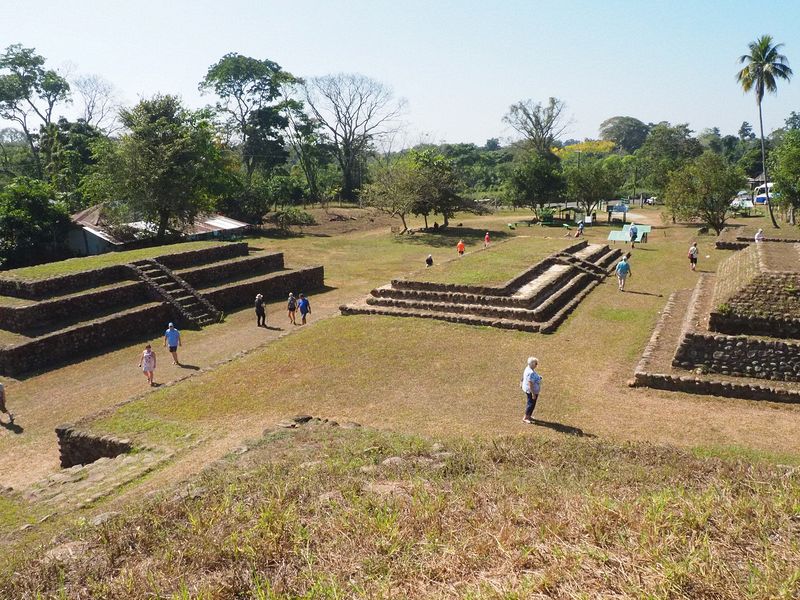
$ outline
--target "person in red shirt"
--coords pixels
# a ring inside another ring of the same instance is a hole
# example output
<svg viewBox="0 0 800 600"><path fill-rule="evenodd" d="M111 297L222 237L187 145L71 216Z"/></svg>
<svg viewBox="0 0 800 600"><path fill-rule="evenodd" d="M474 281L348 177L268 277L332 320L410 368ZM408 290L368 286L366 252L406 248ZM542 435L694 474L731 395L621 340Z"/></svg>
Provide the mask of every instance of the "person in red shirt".
<svg viewBox="0 0 800 600"><path fill-rule="evenodd" d="M464 256L463 255L465 251L465 245L462 239L457 244L457 251L459 255L460 256Z"/></svg>
<svg viewBox="0 0 800 600"><path fill-rule="evenodd" d="M490 235L488 231L487 231L484 238L484 248L488 247L490 243Z"/></svg>

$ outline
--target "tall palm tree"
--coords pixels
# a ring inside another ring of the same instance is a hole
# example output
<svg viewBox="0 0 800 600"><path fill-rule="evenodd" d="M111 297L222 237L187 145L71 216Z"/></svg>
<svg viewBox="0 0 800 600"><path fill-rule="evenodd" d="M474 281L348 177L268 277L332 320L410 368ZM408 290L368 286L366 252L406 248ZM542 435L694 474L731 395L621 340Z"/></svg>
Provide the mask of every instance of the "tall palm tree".
<svg viewBox="0 0 800 600"><path fill-rule="evenodd" d="M776 93L777 89L777 79L790 80L792 73L786 57L778 52L784 44L774 44L771 35L763 35L755 41L749 44L749 54L743 55L739 58L739 63L745 65L737 74L737 79L745 93L754 88L759 112L759 119L763 173L768 207L773 226L778 227L769 197L767 166L765 159L765 146L762 113L762 102L765 91Z"/></svg>

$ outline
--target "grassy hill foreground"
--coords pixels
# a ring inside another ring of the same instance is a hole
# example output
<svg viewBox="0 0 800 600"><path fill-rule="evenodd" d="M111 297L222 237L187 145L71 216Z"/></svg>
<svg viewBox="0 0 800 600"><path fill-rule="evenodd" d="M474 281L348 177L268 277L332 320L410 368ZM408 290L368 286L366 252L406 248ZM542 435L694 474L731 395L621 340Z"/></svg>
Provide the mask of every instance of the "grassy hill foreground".
<svg viewBox="0 0 800 600"><path fill-rule="evenodd" d="M356 597L437 598L797 598L800 593L800 469L766 464L697 456L687 451L639 443L617 444L585 437L566 436L556 441L515 435L488 440L447 439L435 444L422 438L313 421L296 429L277 429L206 470L189 485L142 500L99 524L77 524L40 549L15 553L0 580L0 598L335 598Z"/></svg>

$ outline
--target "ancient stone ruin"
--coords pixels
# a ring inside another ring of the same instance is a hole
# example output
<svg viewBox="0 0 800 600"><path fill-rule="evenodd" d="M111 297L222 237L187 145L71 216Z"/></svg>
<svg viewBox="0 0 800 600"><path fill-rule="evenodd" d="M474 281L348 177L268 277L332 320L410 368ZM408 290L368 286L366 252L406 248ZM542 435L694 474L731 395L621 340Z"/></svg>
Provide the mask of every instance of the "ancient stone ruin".
<svg viewBox="0 0 800 600"><path fill-rule="evenodd" d="M15 341L0 348L0 372L11 376L48 368L116 344L128 343L163 331L167 322L173 321L178 328L198 328L220 321L224 312L251 304L256 293L262 293L267 300L285 297L289 291L310 291L323 287L324 271L322 266L285 269L283 253L251 250L246 242L228 243L204 249L164 255L151 259L37 280L0 278L0 329L5 330L5 338Z"/></svg>
<svg viewBox="0 0 800 600"><path fill-rule="evenodd" d="M368 314L428 318L475 325L481 325L532 332L552 333L590 291L604 279L614 267L622 252L604 245L590 244L584 240L546 258L504 284L497 286L478 286L434 283L408 280L394 280L389 284L373 290L368 297L357 303L339 307L343 315Z"/></svg>
<svg viewBox="0 0 800 600"><path fill-rule="evenodd" d="M635 374L634 385L732 397L790 402L800 402L800 338L800 244L766 242L747 246L724 261L716 274L702 273L694 290L683 290L671 296Z"/></svg>

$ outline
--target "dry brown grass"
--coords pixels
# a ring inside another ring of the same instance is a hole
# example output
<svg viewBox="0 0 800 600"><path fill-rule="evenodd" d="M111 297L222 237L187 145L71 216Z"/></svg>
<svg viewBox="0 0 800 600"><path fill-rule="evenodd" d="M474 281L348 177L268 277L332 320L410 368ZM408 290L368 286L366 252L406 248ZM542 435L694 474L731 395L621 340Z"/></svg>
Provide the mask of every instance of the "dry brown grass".
<svg viewBox="0 0 800 600"><path fill-rule="evenodd" d="M41 550L16 559L17 572L0 577L0 594L9 598L346 598L642 598L685 599L796 598L800 591L799 513L800 472L716 459L698 459L682 451L639 444L613 445L602 441L571 438L553 442L520 437L481 442L451 440L444 454L424 440L366 430L344 431L319 425L272 435L234 464L227 460L191 484L188 494L169 494L147 501L100 527L80 526L57 537L49 551ZM391 456L397 464L382 464Z"/></svg>

